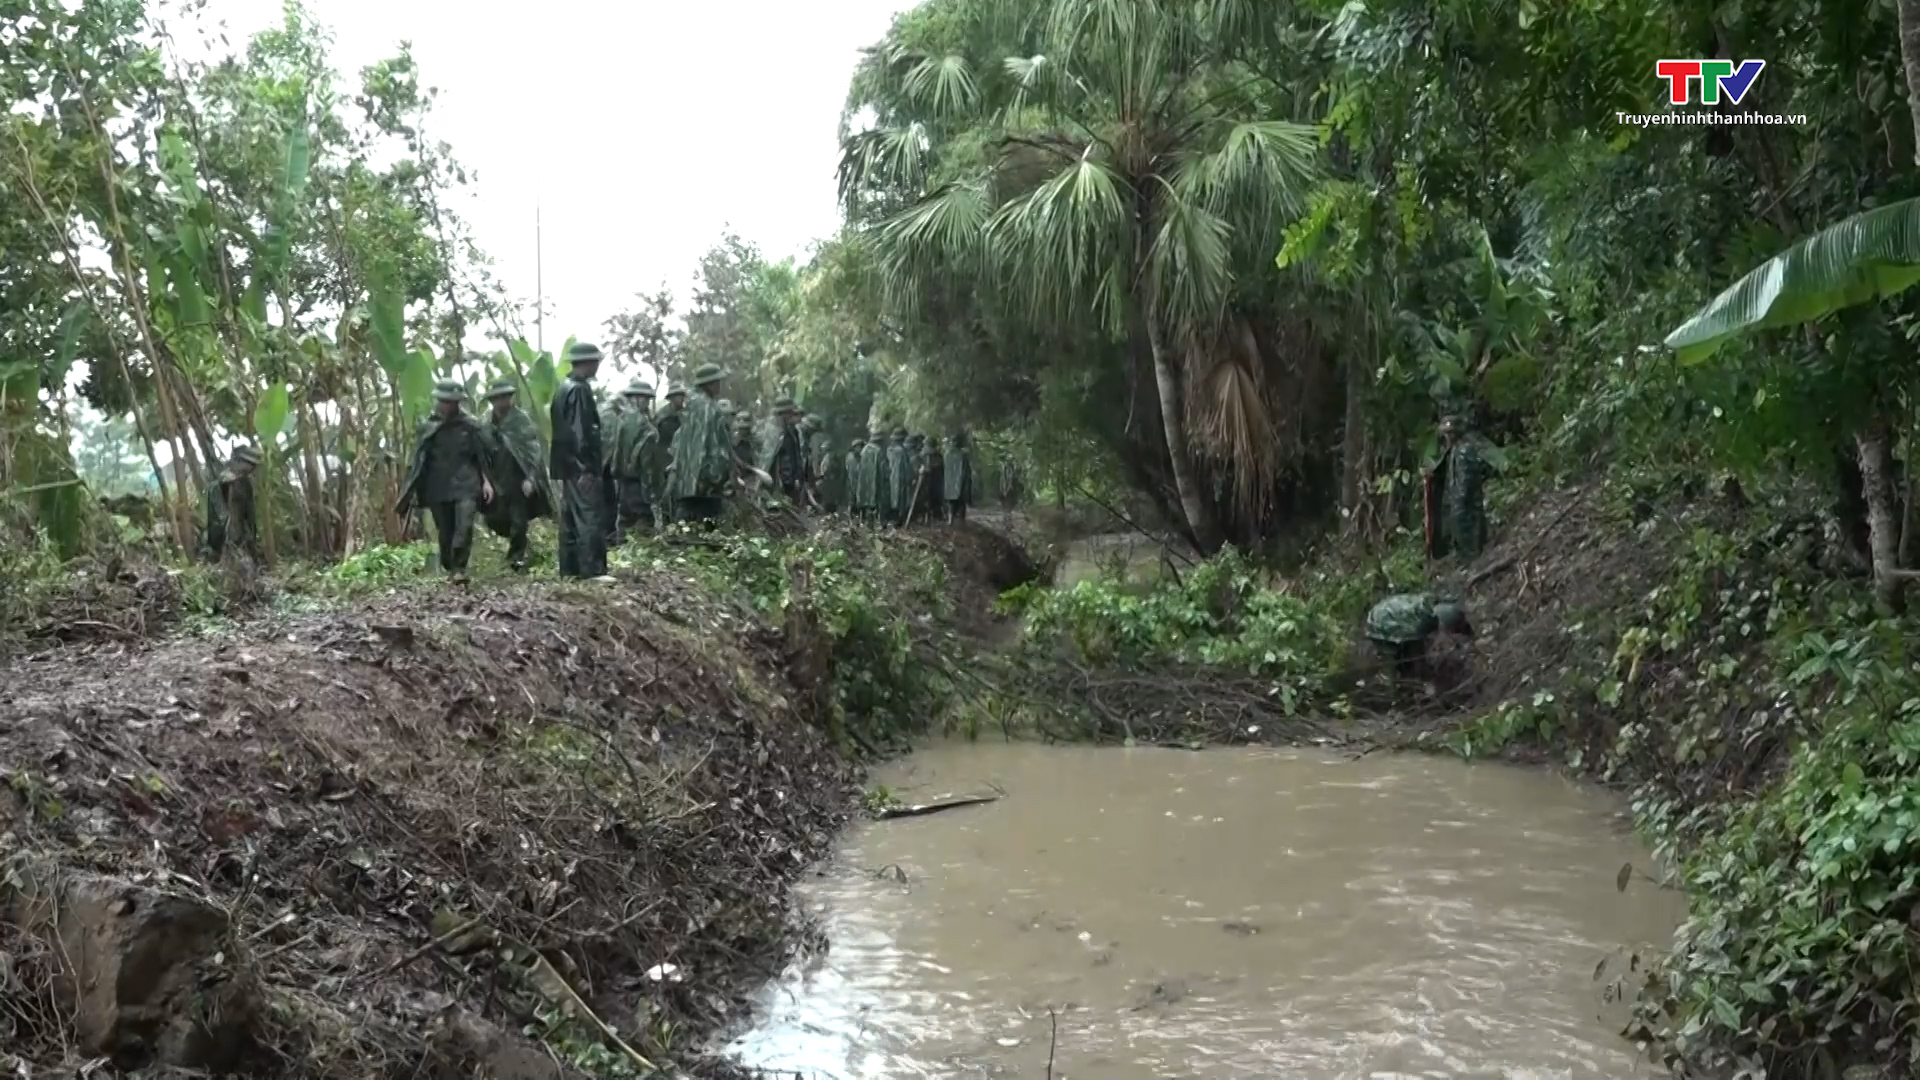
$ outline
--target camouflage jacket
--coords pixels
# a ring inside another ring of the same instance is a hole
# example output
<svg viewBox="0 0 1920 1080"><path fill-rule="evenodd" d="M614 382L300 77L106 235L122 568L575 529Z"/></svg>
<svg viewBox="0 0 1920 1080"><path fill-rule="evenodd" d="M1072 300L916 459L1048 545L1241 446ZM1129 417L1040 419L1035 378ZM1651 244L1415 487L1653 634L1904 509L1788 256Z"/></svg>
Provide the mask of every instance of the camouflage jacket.
<svg viewBox="0 0 1920 1080"><path fill-rule="evenodd" d="M616 464L619 434L623 421L637 410L624 396L616 395L599 409L599 423L603 441L602 454L603 470L612 475L618 475Z"/></svg>
<svg viewBox="0 0 1920 1080"><path fill-rule="evenodd" d="M758 467L771 477L777 486L786 487L803 483L807 474L803 436L798 428L786 426L775 417L762 427L758 443Z"/></svg>
<svg viewBox="0 0 1920 1080"><path fill-rule="evenodd" d="M945 455L944 485L943 498L949 502L971 503L973 498L973 469L971 449L957 441L955 445L949 449Z"/></svg>
<svg viewBox="0 0 1920 1080"><path fill-rule="evenodd" d="M1427 639L1437 631L1439 626L1432 597L1426 594L1396 594L1377 602L1367 614L1364 635L1372 641L1394 644L1406 644Z"/></svg>
<svg viewBox="0 0 1920 1080"><path fill-rule="evenodd" d="M655 460L660 453L657 427L651 417L643 410L631 408L620 416L611 441L612 449L609 459L614 477L626 482L646 482L655 471ZM648 488L650 496L657 488Z"/></svg>
<svg viewBox="0 0 1920 1080"><path fill-rule="evenodd" d="M1484 505L1484 488L1490 471L1485 450L1475 436L1469 435L1459 439L1444 452L1437 466L1440 504L1438 518L1441 533L1435 555L1456 555L1470 559L1477 556L1485 546L1487 530Z"/></svg>
<svg viewBox="0 0 1920 1080"><path fill-rule="evenodd" d="M528 414L514 406L502 418L489 413L486 426L493 448L493 476L497 499L493 500L504 509L511 500L525 498L529 500L528 517L535 518L551 515L556 504L546 468L547 453L540 433ZM533 481L534 490L531 496L524 496L519 488L520 481Z"/></svg>
<svg viewBox="0 0 1920 1080"><path fill-rule="evenodd" d="M673 498L717 497L727 495L733 476L733 449L729 419L723 416L715 399L702 392L690 395L687 404L680 414L680 424L673 440L668 491Z"/></svg>
<svg viewBox="0 0 1920 1080"><path fill-rule="evenodd" d="M870 442L862 448L854 480L854 502L861 509L872 509L884 506L885 483L884 478L886 455L878 443Z"/></svg>
<svg viewBox="0 0 1920 1080"><path fill-rule="evenodd" d="M896 512L904 510L912 499L914 480L914 462L911 450L902 442L892 442L887 449L887 466L883 507Z"/></svg>

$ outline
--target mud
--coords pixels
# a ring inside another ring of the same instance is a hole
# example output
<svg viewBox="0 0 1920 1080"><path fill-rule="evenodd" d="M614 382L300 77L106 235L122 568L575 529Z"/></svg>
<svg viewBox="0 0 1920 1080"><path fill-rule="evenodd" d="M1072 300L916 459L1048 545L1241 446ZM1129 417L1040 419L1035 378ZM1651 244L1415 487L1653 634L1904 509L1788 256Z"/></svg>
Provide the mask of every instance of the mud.
<svg viewBox="0 0 1920 1080"><path fill-rule="evenodd" d="M618 585L405 593L340 611L254 618L224 636L66 645L13 663L0 684L0 839L9 962L0 973L0 1048L41 1070L95 1056L280 1077L439 1077L564 1075L571 1049L607 1050L592 1021L603 1020L640 1055L684 1058L688 1037L732 1023L749 991L780 968L792 939L783 917L792 878L825 850L853 792L850 770L826 742L805 703L819 698L789 677L785 641L738 608L668 574L644 574Z"/></svg>

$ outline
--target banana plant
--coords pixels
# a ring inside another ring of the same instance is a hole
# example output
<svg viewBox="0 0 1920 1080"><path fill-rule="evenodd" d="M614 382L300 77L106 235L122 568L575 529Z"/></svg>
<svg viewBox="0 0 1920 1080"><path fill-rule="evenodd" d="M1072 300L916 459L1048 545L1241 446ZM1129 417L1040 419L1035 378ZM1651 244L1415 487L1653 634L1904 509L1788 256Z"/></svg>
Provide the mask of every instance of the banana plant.
<svg viewBox="0 0 1920 1080"><path fill-rule="evenodd" d="M1853 215L1798 242L1763 262L1696 312L1664 340L1684 364L1700 364L1728 341L1759 331L1805 324L1842 310L1901 293L1920 281L1920 200L1904 200ZM1867 508L1869 542L1877 598L1887 607L1898 608L1903 604L1902 584L1914 572L1900 568L1898 526L1896 520L1890 426L1883 412L1876 409L1857 419L1854 436Z"/></svg>
<svg viewBox="0 0 1920 1080"><path fill-rule="evenodd" d="M1750 333L1810 322L1843 309L1895 295L1920 282L1920 199L1908 199L1859 213L1812 234L1763 262L1693 314L1665 338L1665 346L1676 351L1682 363L1700 363L1727 342Z"/></svg>

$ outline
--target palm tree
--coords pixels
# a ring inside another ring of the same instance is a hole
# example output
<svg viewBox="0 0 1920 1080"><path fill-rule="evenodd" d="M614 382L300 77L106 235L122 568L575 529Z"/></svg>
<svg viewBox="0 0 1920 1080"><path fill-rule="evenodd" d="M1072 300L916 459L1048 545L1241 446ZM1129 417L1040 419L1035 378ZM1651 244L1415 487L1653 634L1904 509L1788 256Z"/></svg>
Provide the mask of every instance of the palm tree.
<svg viewBox="0 0 1920 1080"><path fill-rule="evenodd" d="M854 217L875 190L908 190L908 200L871 214L870 230L896 300L910 306L953 277L972 278L1036 319L1075 324L1092 317L1100 330L1150 361L1171 474L1188 533L1207 551L1221 542L1212 501L1197 475L1184 400L1192 358L1204 349L1245 345L1232 309L1238 283L1269 270L1281 228L1314 177L1318 142L1310 127L1267 117L1272 87L1239 59L1277 30L1270 8L1259 0L965 0L956 4L990 45L941 54L892 42L873 54L855 89L880 122L845 139L841 182Z"/></svg>

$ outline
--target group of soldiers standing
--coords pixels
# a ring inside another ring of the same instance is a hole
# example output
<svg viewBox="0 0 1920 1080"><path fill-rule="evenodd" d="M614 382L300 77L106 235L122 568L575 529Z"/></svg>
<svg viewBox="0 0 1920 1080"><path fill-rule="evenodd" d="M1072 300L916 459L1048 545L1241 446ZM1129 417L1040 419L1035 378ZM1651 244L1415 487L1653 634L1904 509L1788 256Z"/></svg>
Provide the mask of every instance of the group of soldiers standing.
<svg viewBox="0 0 1920 1080"><path fill-rule="evenodd" d="M551 444L546 446L533 419L517 405L516 383L505 379L489 388L485 416L469 414L462 384L445 380L434 388L434 411L421 425L395 510L403 518L423 510L433 522L440 566L454 582L466 580L476 520L509 540L508 562L516 572L527 569L530 521L552 515L559 525L558 565L562 576L592 578L606 575L608 550L629 535L675 521L711 526L723 517L729 497L766 484L800 510L847 513L876 524L964 518L975 493L972 451L964 431L942 442L898 429L890 441L857 439L844 456L834 450L819 417L803 413L789 397L778 398L763 424L722 396L727 373L712 363L695 370L688 386L669 387L658 410L654 385L637 379L601 408L592 385L604 356L594 344L577 344L568 349L569 374L550 405ZM206 493L205 559L219 561L236 551L260 559L252 482L261 457L254 447L240 446Z"/></svg>
<svg viewBox="0 0 1920 1080"><path fill-rule="evenodd" d="M604 577L609 547L673 521L710 526L723 517L729 497L764 484L804 511L860 513L870 521L903 524L939 513L948 520L963 519L973 491L972 458L964 432L953 436L945 453L938 442L898 431L886 450L860 442L844 458L833 451L820 418L803 413L789 397L778 398L763 424L722 396L728 374L712 363L695 370L688 386L670 386L656 411L656 387L642 379L631 382L602 408L592 386L604 355L592 344L576 344L568 350L569 374L550 406L551 446L544 450L534 421L515 405L516 385L504 380L488 390L490 410L483 422L464 411L465 392L457 382L439 384L434 415L422 426L397 509L403 515L423 507L434 521L441 566L454 581L465 580L475 518L509 540L509 563L516 571L527 568L527 526L532 519L552 514L559 524L558 568L562 577Z"/></svg>
<svg viewBox="0 0 1920 1080"><path fill-rule="evenodd" d="M897 427L889 437L856 438L839 464L842 478L839 507L871 524L908 525L940 518L948 522L964 521L975 494L975 470L971 443L965 431L953 433L945 441Z"/></svg>

